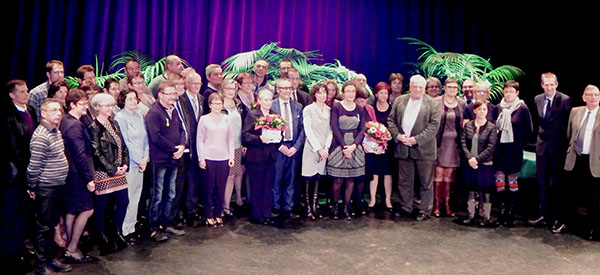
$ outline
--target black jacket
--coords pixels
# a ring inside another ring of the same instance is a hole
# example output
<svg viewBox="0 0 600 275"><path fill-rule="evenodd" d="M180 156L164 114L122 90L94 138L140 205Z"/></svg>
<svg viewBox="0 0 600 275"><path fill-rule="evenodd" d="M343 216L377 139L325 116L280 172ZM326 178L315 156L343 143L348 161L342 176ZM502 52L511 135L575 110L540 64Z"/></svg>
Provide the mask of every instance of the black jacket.
<svg viewBox="0 0 600 275"><path fill-rule="evenodd" d="M117 143L102 124L96 119L91 124L88 128L88 132L90 136L93 154L93 159L95 170L107 172L109 176L114 176L117 170L117 168L125 164L129 166L129 159L128 150L122 136L122 134L117 122L112 119L108 119L116 133L120 136L122 151L122 158L117 160L118 152L118 147Z"/></svg>
<svg viewBox="0 0 600 275"><path fill-rule="evenodd" d="M492 161L497 140L497 132L495 124L489 121L487 121L485 125L483 125L479 128L478 149L478 155L472 155L471 152L472 139L475 133L475 120L467 122L464 128L461 132L461 142L462 150L467 160L473 157L475 157L478 163L483 163L487 162Z"/></svg>
<svg viewBox="0 0 600 275"><path fill-rule="evenodd" d="M14 175L22 184L26 184L26 170L29 163L30 155L30 143L32 134L38 124L37 116L34 110L31 106L27 105L27 110L33 121L33 129L28 129L28 125L23 120L19 112L13 104L7 104L6 116L4 116L6 125L8 144L7 148L8 152L8 159L10 167L11 181L15 179Z"/></svg>
<svg viewBox="0 0 600 275"><path fill-rule="evenodd" d="M262 133L262 129L255 129L255 123L257 119L263 115L260 109L256 109L249 112L243 122L242 135L242 140L243 146L247 147L247 151L245 159L245 162L252 163L265 163L269 161L275 162L276 156L277 149L280 145L280 143L276 143L266 144L261 141L260 137ZM271 110L270 113L274 113Z"/></svg>

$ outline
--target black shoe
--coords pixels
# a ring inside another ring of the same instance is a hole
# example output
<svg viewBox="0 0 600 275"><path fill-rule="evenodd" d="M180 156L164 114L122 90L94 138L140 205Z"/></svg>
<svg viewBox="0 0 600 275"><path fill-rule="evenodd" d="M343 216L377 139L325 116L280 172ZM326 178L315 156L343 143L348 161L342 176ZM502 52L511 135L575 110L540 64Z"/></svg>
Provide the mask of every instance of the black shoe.
<svg viewBox="0 0 600 275"><path fill-rule="evenodd" d="M36 267L35 274L38 275L42 275L51 274L55 273L48 267L49 266L44 265Z"/></svg>
<svg viewBox="0 0 600 275"><path fill-rule="evenodd" d="M150 238L157 242L161 242L165 241L169 239L168 235L160 231L155 231L151 233Z"/></svg>
<svg viewBox="0 0 600 275"><path fill-rule="evenodd" d="M398 211L394 211L394 215L397 217L404 218L412 218L412 213L407 212L401 209L396 210Z"/></svg>
<svg viewBox="0 0 600 275"><path fill-rule="evenodd" d="M68 263L72 264L76 264L87 263L93 261L95 258L91 256L87 255L84 255L80 258L76 258L71 255L69 255L65 254L65 261Z"/></svg>
<svg viewBox="0 0 600 275"><path fill-rule="evenodd" d="M128 242L126 241L124 235L123 237L122 232L123 231L119 230L116 235L116 239L115 241L117 248L117 250L121 250L128 246Z"/></svg>
<svg viewBox="0 0 600 275"><path fill-rule="evenodd" d="M339 220L339 208L337 204L333 205L333 207L331 211L331 219L337 220L338 218Z"/></svg>
<svg viewBox="0 0 600 275"><path fill-rule="evenodd" d="M100 234L100 239L99 252L101 256L107 255L116 251L116 244L112 241L103 233Z"/></svg>
<svg viewBox="0 0 600 275"><path fill-rule="evenodd" d="M275 223L273 219L269 218L265 219L262 223L264 225L268 225L266 226L272 225L276 224Z"/></svg>
<svg viewBox="0 0 600 275"><path fill-rule="evenodd" d="M124 238L127 243L127 244L131 245L135 243L137 241L138 235L136 232L134 232L129 234L125 236L124 237Z"/></svg>
<svg viewBox="0 0 600 275"><path fill-rule="evenodd" d="M474 217L468 217L462 220L460 220L460 224L465 225L473 225L475 224L475 220Z"/></svg>
<svg viewBox="0 0 600 275"><path fill-rule="evenodd" d="M57 272L68 272L72 270L72 268L70 265L62 263L57 259L53 259L52 261L47 263L47 267L49 267L52 271Z"/></svg>
<svg viewBox="0 0 600 275"><path fill-rule="evenodd" d="M250 217L249 222L253 224L257 224L262 225L264 221L261 221L251 218Z"/></svg>
<svg viewBox="0 0 600 275"><path fill-rule="evenodd" d="M418 221L422 221L427 220L431 217L430 216L424 213L420 213L416 216L415 220Z"/></svg>
<svg viewBox="0 0 600 275"><path fill-rule="evenodd" d="M533 225L531 226L541 227L546 226L548 222L547 221L544 216L539 216L539 217L534 219L528 220L528 224Z"/></svg>
<svg viewBox="0 0 600 275"><path fill-rule="evenodd" d="M556 223L551 230L552 232L552 233L556 234L565 233L567 230L567 228L565 224L563 223Z"/></svg>
<svg viewBox="0 0 600 275"><path fill-rule="evenodd" d="M277 209L273 209L271 213L270 217L273 218L277 217L281 215L281 211Z"/></svg>

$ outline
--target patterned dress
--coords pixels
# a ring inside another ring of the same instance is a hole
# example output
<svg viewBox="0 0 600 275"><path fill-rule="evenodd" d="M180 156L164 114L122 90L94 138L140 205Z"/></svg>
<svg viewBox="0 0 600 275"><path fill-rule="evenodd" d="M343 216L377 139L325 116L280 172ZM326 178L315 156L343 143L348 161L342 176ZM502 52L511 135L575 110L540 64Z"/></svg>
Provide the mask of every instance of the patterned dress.
<svg viewBox="0 0 600 275"><path fill-rule="evenodd" d="M365 174L365 153L360 145L364 136L366 119L366 113L363 108L357 105L353 110L346 110L340 102L335 102L332 108L330 121L333 135L333 139L329 157L327 161L327 174L333 177L344 178L351 178L361 176ZM353 153L351 158L346 158L342 153L343 146L356 144L357 146Z"/></svg>

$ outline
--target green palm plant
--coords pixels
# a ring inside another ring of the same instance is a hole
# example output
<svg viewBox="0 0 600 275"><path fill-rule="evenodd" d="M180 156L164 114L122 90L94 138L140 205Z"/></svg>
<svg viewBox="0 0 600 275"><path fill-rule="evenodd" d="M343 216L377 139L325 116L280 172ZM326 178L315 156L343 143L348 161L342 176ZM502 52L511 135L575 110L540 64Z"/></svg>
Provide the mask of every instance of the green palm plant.
<svg viewBox="0 0 600 275"><path fill-rule="evenodd" d="M141 72L144 77L146 84L148 84L156 77L164 73L166 66L166 57L163 57L156 62L150 57L136 50L128 50L113 56L113 60L110 65L108 71L113 73L104 73L104 64L99 64L97 56L96 57L95 67L96 77L96 84L103 89L104 83L108 78L113 78L117 80L120 80L126 77L124 70L124 66L127 61L131 59L135 59L140 63ZM77 78L68 75L65 80L72 89L79 86ZM182 59L182 63L189 68L190 64L186 60Z"/></svg>
<svg viewBox="0 0 600 275"><path fill-rule="evenodd" d="M224 68L223 76L229 78L234 78L242 72L251 72L254 64L257 60L264 59L268 61L271 65L269 69L268 78L273 79L281 78L277 66L282 59L289 59L292 63L293 67L299 71L302 81L310 88L315 84L325 81L327 79L334 79L340 86L345 81L353 79L357 73L344 66L337 60L333 63L328 63L321 65L314 64L310 61L321 59L322 55L315 50L303 52L294 48L284 48L278 47L278 42L273 42L264 45L257 50L239 53L228 58L221 64Z"/></svg>
<svg viewBox="0 0 600 275"><path fill-rule="evenodd" d="M414 38L406 37L402 37L398 40L408 41L409 44L418 46L417 51L421 52L418 58L419 63L412 63L415 73L421 74L425 77L436 77L441 79L450 78L456 78L461 82L468 78L474 79L476 81L487 81L491 84L490 89L490 100L498 100L503 96L502 89L505 82L509 80L515 80L525 75L524 71L515 66L509 65L505 65L495 68L490 64L489 59L485 59L475 54L447 52L439 52L429 45L422 41Z"/></svg>

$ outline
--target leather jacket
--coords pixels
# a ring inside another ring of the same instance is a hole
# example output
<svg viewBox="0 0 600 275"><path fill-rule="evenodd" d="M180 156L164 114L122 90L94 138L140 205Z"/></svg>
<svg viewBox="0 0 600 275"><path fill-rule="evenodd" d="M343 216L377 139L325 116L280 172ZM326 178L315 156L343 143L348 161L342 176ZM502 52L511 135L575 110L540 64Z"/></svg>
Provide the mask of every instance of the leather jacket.
<svg viewBox="0 0 600 275"><path fill-rule="evenodd" d="M118 123L109 117L109 121L116 133L120 136L121 140L122 155L121 159L117 159L118 153L118 148L117 141L112 137L108 131L97 119L92 122L88 128L88 132L91 139L94 166L96 170L107 172L109 176L114 176L117 170L117 168L125 164L129 165L129 159L128 150L125 143Z"/></svg>

